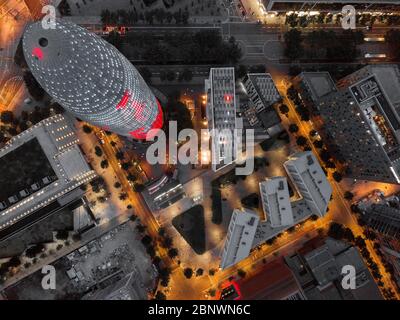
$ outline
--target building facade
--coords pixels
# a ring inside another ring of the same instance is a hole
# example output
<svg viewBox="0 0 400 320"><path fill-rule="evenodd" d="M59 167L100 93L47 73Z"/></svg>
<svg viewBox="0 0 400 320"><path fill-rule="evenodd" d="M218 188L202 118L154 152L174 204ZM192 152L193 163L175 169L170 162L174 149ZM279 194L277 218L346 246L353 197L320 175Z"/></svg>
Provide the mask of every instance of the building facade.
<svg viewBox="0 0 400 320"><path fill-rule="evenodd" d="M347 168L346 174L354 178L360 179L393 183L400 183L400 119L398 114L400 103L400 97L399 93L400 83L399 71L397 66L391 65L368 66L354 73L339 81L337 85L338 91L329 94L321 98L318 105L323 124L322 132L325 136L330 149L337 159Z"/></svg>
<svg viewBox="0 0 400 320"><path fill-rule="evenodd" d="M40 22L34 23L27 27L23 36L23 49L26 61L32 73L44 90L66 109L78 118L109 131L136 139L144 139L152 137L163 124L163 115L161 107L158 101L139 73L125 57L113 46L101 38L83 28L72 23L57 19L56 29L43 29Z"/></svg>
<svg viewBox="0 0 400 320"><path fill-rule="evenodd" d="M400 209L392 207L386 204L381 204L377 203L371 205L366 211L363 216L363 220L369 227L383 235L400 240Z"/></svg>
<svg viewBox="0 0 400 320"><path fill-rule="evenodd" d="M0 194L0 240L44 216L81 197L83 192L79 187L94 178L96 174L89 166L79 147L77 138L66 118L61 115L56 115L42 121L9 140L0 151L0 168L2 172L8 171L1 180L2 190ZM12 179L14 183L5 188L3 184Z"/></svg>
<svg viewBox="0 0 400 320"><path fill-rule="evenodd" d="M238 210L234 210L229 225L221 260L220 267L223 269L227 268L246 258L249 254L252 248L252 244L259 220L258 214L250 210L246 210L242 211Z"/></svg>
<svg viewBox="0 0 400 320"><path fill-rule="evenodd" d="M327 178L318 161L311 151L300 152L290 156L288 161L284 163L285 170L286 170L302 198L310 208L313 213L321 217L325 216L332 193L332 188Z"/></svg>
<svg viewBox="0 0 400 320"><path fill-rule="evenodd" d="M272 227L292 226L294 222L287 181L285 177L275 177L263 182L259 183L260 189L260 193L262 201L263 208L265 215L267 215Z"/></svg>
<svg viewBox="0 0 400 320"><path fill-rule="evenodd" d="M216 171L234 162L237 155L237 141L236 137L237 133L235 129L238 128L236 113L237 101L235 87L235 72L234 68L211 68L209 78L205 80L205 89L207 97L207 116L211 147L212 169Z"/></svg>
<svg viewBox="0 0 400 320"><path fill-rule="evenodd" d="M301 287L303 292L308 300L383 300L379 289L376 283L362 257L356 247L351 246L345 242L336 240L328 237L324 242L319 243L318 239L313 239L296 253L285 257L286 263L292 271ZM344 289L342 285L343 273L342 274L343 267L348 267L349 265L354 267L356 276L354 288Z"/></svg>
<svg viewBox="0 0 400 320"><path fill-rule="evenodd" d="M250 210L245 210L245 214L238 210L235 210L232 216L222 256L221 268L226 268L246 258L249 254L251 250L279 235L279 234L314 215L320 217L325 216L328 210L328 205L331 199L332 189L324 172L312 152L309 151L305 152L301 152L291 155L284 165L291 181L297 190L298 196L291 201L288 184L286 177L275 177L259 183L262 205L265 216L265 220L260 220L256 213ZM246 224L250 219L257 222L257 226ZM243 237L246 241L241 241Z"/></svg>

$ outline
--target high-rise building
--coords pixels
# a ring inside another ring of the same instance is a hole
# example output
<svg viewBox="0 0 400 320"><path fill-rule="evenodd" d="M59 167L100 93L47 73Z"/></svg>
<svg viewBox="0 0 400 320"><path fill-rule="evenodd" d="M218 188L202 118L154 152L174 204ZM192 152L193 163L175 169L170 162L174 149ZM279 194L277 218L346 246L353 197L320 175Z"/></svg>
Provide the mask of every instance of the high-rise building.
<svg viewBox="0 0 400 320"><path fill-rule="evenodd" d="M229 225L221 260L220 267L223 269L227 268L246 258L249 254L252 248L252 244L259 220L258 214L250 210L246 210L242 211L238 210L234 210Z"/></svg>
<svg viewBox="0 0 400 320"><path fill-rule="evenodd" d="M36 79L48 94L75 116L92 124L124 136L129 136L135 139L145 139L155 135L155 130L148 136L150 129L160 129L163 124L163 115L161 107L158 101L139 73L125 57L114 47L98 36L75 24L57 19L55 29L43 29L40 22L34 23L27 27L23 37L23 50L28 65Z"/></svg>
<svg viewBox="0 0 400 320"><path fill-rule="evenodd" d="M235 75L234 68L211 68L209 78L205 82L205 89L207 96L207 111L208 127L210 131L212 162L212 169L216 171L234 162L236 158L236 133L237 123L236 110Z"/></svg>
<svg viewBox="0 0 400 320"><path fill-rule="evenodd" d="M338 90L323 97L319 100L318 107L323 124L321 133L325 135L327 144L338 160L347 168L346 173L353 178L394 183L400 183L400 118L398 114L400 107L400 74L396 65L378 65L376 66L368 66L344 78L337 83Z"/></svg>
<svg viewBox="0 0 400 320"><path fill-rule="evenodd" d="M277 112L274 107L274 104L278 102L282 99L278 91L270 74L266 73L250 73L245 76L243 80L243 85L246 91L247 95L249 101L243 109L243 113L255 130L258 125L263 129L266 135L270 137L280 132L281 125L280 124L281 120Z"/></svg>
<svg viewBox="0 0 400 320"><path fill-rule="evenodd" d="M306 151L308 152L300 152L290 156L288 161L283 164L286 170L298 191L313 213L321 217L322 217L326 214L328 206L332 193L332 189L327 178L318 161L312 152Z"/></svg>
<svg viewBox="0 0 400 320"><path fill-rule="evenodd" d="M81 197L84 193L79 187L94 178L96 174L88 165L78 145L78 140L69 123L62 115L56 115L40 122L9 140L0 151L0 169L2 173L0 177L0 240L5 238L19 230L52 213Z"/></svg>
<svg viewBox="0 0 400 320"><path fill-rule="evenodd" d="M376 203L371 205L362 216L363 221L370 227L374 230L382 234L393 238L400 239L400 210L387 204Z"/></svg>
<svg viewBox="0 0 400 320"><path fill-rule="evenodd" d="M291 202L288 183L286 177L275 177L259 183L263 210L265 215L265 219L261 221L257 215L257 226L251 228L245 223L254 215L252 211L246 210L246 215L237 210L235 210L232 216L226 240L221 264L221 268L225 268L234 264L247 257L252 249L269 240L275 237L286 230L314 215L321 217L325 216L327 212L332 193L332 189L327 178L318 161L311 151L297 153L290 156L288 161L283 164L293 185L297 189L298 195ZM241 237L245 237L245 241L241 241ZM246 234L245 226L249 229Z"/></svg>
<svg viewBox="0 0 400 320"><path fill-rule="evenodd" d="M251 73L246 75L243 81L247 93L249 97L254 104L257 112L258 113L266 109L273 110L274 112L272 116L276 121L280 122L279 116L275 112L273 108L271 107L274 103L280 101L281 97L276 87L270 74L266 73Z"/></svg>
<svg viewBox="0 0 400 320"><path fill-rule="evenodd" d="M264 213L267 215L272 227L292 226L294 222L287 181L285 177L275 177L262 182L259 184L260 188L260 192Z"/></svg>

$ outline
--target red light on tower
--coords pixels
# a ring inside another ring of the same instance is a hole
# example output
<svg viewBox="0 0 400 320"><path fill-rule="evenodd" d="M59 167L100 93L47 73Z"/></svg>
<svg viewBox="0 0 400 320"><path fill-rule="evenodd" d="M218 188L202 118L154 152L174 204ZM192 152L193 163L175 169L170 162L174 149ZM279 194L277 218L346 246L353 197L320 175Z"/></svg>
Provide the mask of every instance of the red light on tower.
<svg viewBox="0 0 400 320"><path fill-rule="evenodd" d="M38 59L41 60L43 59L43 52L39 47L35 47L32 51L32 56L33 56Z"/></svg>
<svg viewBox="0 0 400 320"><path fill-rule="evenodd" d="M127 89L124 94L121 100L116 107L117 110L125 108L129 99L131 95Z"/></svg>
<svg viewBox="0 0 400 320"><path fill-rule="evenodd" d="M224 98L225 103L229 104L232 103L233 100L232 95L228 94L226 94L225 93Z"/></svg>

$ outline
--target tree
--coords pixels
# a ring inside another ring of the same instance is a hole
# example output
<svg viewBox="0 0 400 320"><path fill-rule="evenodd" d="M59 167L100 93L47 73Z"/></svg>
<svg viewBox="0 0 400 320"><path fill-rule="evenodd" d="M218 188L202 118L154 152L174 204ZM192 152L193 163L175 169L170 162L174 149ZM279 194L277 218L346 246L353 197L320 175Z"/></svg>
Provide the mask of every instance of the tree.
<svg viewBox="0 0 400 320"><path fill-rule="evenodd" d="M1 112L1 116L0 118L2 122L6 124L10 124L12 123L14 119L14 115L12 111L10 111L6 110L6 111Z"/></svg>
<svg viewBox="0 0 400 320"><path fill-rule="evenodd" d="M364 239L360 236L357 236L355 239L355 245L359 247L360 249L362 248L366 248L366 243Z"/></svg>
<svg viewBox="0 0 400 320"><path fill-rule="evenodd" d="M301 33L299 30L295 29L291 29L291 30L285 33L284 37L285 45L284 54L287 58L291 60L295 60L299 58L303 55L304 50L302 44L302 38Z"/></svg>
<svg viewBox="0 0 400 320"><path fill-rule="evenodd" d="M188 279L192 278L193 274L193 270L192 269L188 267L189 268L185 268L183 272L185 277Z"/></svg>
<svg viewBox="0 0 400 320"><path fill-rule="evenodd" d="M164 227L160 227L158 231L158 235L162 237L164 237L166 235L166 231Z"/></svg>
<svg viewBox="0 0 400 320"><path fill-rule="evenodd" d="M174 81L176 77L176 73L174 71L168 70L170 71L167 71L166 75L166 79L171 82L172 81Z"/></svg>
<svg viewBox="0 0 400 320"><path fill-rule="evenodd" d="M188 82L192 80L193 76L192 71L190 69L186 68L185 68L182 73L181 75L182 79Z"/></svg>
<svg viewBox="0 0 400 320"><path fill-rule="evenodd" d="M114 187L118 189L119 188L121 187L121 183L119 182L115 182Z"/></svg>
<svg viewBox="0 0 400 320"><path fill-rule="evenodd" d="M109 166L108 160L106 159L105 159L101 161L101 168L104 169L108 168Z"/></svg>
<svg viewBox="0 0 400 320"><path fill-rule="evenodd" d="M137 231L140 233L144 233L146 229L146 227L144 225L140 224L139 223L136 227Z"/></svg>
<svg viewBox="0 0 400 320"><path fill-rule="evenodd" d="M117 151L115 155L118 160L123 160L124 158L124 153L121 151Z"/></svg>
<svg viewBox="0 0 400 320"><path fill-rule="evenodd" d="M322 140L317 140L313 142L313 144L316 148L321 149L323 148L323 144Z"/></svg>
<svg viewBox="0 0 400 320"><path fill-rule="evenodd" d="M246 273L243 269L239 269L237 272L238 276L241 278L245 278L246 274Z"/></svg>
<svg viewBox="0 0 400 320"><path fill-rule="evenodd" d="M163 239L163 244L165 248L171 248L171 247L173 243L173 242L172 238L169 237L165 237L164 241Z"/></svg>
<svg viewBox="0 0 400 320"><path fill-rule="evenodd" d="M150 246L152 243L152 239L149 235L145 235L141 240L142 244L146 247Z"/></svg>
<svg viewBox="0 0 400 320"><path fill-rule="evenodd" d="M177 126L178 132L182 131L184 129L192 129L193 125L190 112L186 106L185 104L184 104L175 97L171 97L168 102L166 108L166 115L170 122L171 121L177 121Z"/></svg>
<svg viewBox="0 0 400 320"><path fill-rule="evenodd" d="M159 291L158 290L155 296L155 300L166 300L166 296L163 292Z"/></svg>
<svg viewBox="0 0 400 320"><path fill-rule="evenodd" d="M305 146L307 143L307 139L303 136L299 136L296 140L297 145L301 146Z"/></svg>
<svg viewBox="0 0 400 320"><path fill-rule="evenodd" d="M201 268L198 268L196 272L196 276L199 277L197 276L202 276L204 272L205 271Z"/></svg>
<svg viewBox="0 0 400 320"><path fill-rule="evenodd" d="M128 171L132 166L133 165L129 162L124 162L123 164L122 162L121 168L126 171Z"/></svg>
<svg viewBox="0 0 400 320"><path fill-rule="evenodd" d="M334 171L332 175L333 179L337 182L340 182L342 180L342 176L338 171Z"/></svg>
<svg viewBox="0 0 400 320"><path fill-rule="evenodd" d="M103 151L102 150L99 146L95 146L95 154L99 157L101 157L103 155Z"/></svg>
<svg viewBox="0 0 400 320"><path fill-rule="evenodd" d="M347 200L352 200L354 196L354 194L352 192L348 191L347 190L344 194L344 198Z"/></svg>
<svg viewBox="0 0 400 320"><path fill-rule="evenodd" d="M298 132L299 131L299 127L295 124L290 124L289 127L289 132L294 133Z"/></svg>
<svg viewBox="0 0 400 320"><path fill-rule="evenodd" d="M120 193L119 195L119 199L122 201L124 201L128 198L128 194L126 193Z"/></svg>
<svg viewBox="0 0 400 320"><path fill-rule="evenodd" d="M375 232L370 229L365 229L363 233L364 233L365 237L369 240L373 241L377 239L377 236Z"/></svg>
<svg viewBox="0 0 400 320"><path fill-rule="evenodd" d="M82 126L82 128L85 133L88 134L92 133L92 131L93 131L91 127L86 124Z"/></svg>
<svg viewBox="0 0 400 320"><path fill-rule="evenodd" d="M281 104L279 108L279 109L282 114L288 114L289 110L288 106L285 104Z"/></svg>
<svg viewBox="0 0 400 320"><path fill-rule="evenodd" d="M135 182L137 179L137 178L134 174L130 173L127 175L127 179L131 182Z"/></svg>
<svg viewBox="0 0 400 320"><path fill-rule="evenodd" d="M168 250L168 256L172 259L178 256L179 252L178 253L178 249L174 248L172 248Z"/></svg>

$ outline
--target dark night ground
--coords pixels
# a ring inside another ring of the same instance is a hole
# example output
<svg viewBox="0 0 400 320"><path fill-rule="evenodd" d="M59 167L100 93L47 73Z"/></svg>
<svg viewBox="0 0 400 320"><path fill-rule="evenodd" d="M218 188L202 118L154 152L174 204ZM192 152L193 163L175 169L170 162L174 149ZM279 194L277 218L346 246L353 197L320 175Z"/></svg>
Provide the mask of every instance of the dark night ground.
<svg viewBox="0 0 400 320"><path fill-rule="evenodd" d="M201 205L197 205L177 216L172 220L172 224L178 231L181 235L189 244L197 254L202 255L205 251L205 230L204 213L204 209Z"/></svg>

